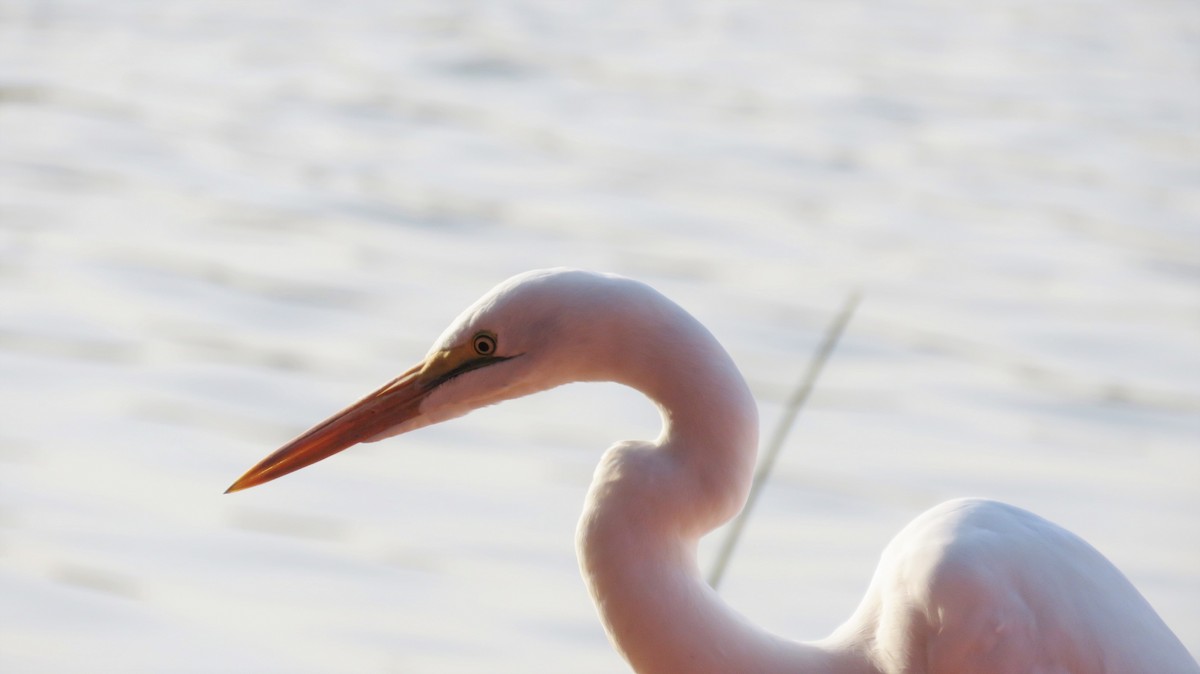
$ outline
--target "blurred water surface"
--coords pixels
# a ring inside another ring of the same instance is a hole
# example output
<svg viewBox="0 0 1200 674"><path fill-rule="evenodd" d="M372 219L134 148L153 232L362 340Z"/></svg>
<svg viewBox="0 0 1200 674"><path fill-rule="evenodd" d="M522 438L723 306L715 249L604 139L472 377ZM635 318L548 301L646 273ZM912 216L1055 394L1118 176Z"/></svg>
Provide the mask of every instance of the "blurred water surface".
<svg viewBox="0 0 1200 674"><path fill-rule="evenodd" d="M852 610L888 537L918 512L953 495L994 496L1036 511L1085 536L1129 574L1193 652L1200 653L1200 240L1200 6L1186 0L1038 2L576 2L76 2L0 4L0 546L0 670L15 672L612 672L624 667L605 641L575 566L571 534L596 457L612 441L655 434L657 414L633 393L608 385L575 386L345 454L264 488L222 497L228 483L282 441L414 362L459 309L512 272L558 264L616 271L652 282L709 324L746 372L770 426L830 315L855 286L866 299L784 454L722 589L732 604L766 627L797 639L822 637Z"/></svg>

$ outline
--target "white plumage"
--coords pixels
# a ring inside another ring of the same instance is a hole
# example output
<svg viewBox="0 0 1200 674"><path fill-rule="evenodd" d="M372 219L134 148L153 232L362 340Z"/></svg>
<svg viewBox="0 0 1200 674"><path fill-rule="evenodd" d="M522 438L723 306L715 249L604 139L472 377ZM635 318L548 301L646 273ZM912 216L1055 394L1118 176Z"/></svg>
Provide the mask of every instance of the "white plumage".
<svg viewBox="0 0 1200 674"><path fill-rule="evenodd" d="M241 477L229 491L251 487L310 464L357 443L376 440L459 416L479 407L577 381L612 380L643 392L661 408L664 429L656 440L620 442L604 453L588 494L577 537L582 572L611 640L637 672L667 674L798 673L989 674L1200 674L1200 667L1132 584L1096 550L1075 535L1031 513L993 501L967 499L946 502L919 516L890 541L858 610L831 636L815 642L790 641L761 630L736 613L703 581L695 561L698 539L736 514L745 501L754 465L758 425L754 399L733 362L714 337L689 314L648 286L622 277L569 270L529 271L502 283L461 314L417 366L284 446Z"/></svg>

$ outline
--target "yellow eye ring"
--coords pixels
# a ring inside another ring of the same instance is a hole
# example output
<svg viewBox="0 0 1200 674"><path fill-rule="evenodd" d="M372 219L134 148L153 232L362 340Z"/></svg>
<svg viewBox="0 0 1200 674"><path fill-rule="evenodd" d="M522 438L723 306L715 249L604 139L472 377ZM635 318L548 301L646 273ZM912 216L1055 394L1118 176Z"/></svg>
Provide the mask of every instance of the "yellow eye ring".
<svg viewBox="0 0 1200 674"><path fill-rule="evenodd" d="M476 354L480 356L494 356L497 348L497 341L494 335L486 332L481 332L474 336L472 343L473 348Z"/></svg>

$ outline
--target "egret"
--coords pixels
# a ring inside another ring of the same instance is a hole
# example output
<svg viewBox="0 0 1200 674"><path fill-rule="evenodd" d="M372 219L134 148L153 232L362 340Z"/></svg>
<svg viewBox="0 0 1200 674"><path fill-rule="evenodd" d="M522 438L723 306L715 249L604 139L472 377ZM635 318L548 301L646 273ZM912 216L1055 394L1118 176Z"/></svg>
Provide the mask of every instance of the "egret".
<svg viewBox="0 0 1200 674"><path fill-rule="evenodd" d="M991 500L959 499L933 507L902 529L886 547L864 598L848 620L825 639L806 642L787 640L755 626L728 606L703 580L697 564L698 539L735 515L746 499L755 463L758 423L754 398L730 356L694 317L649 286L620 276L555 268L525 273L503 282L467 309L445 330L419 364L278 449L235 482L228 492L255 486L311 464L358 443L375 441L460 416L477 408L577 381L612 381L635 388L654 401L662 413L662 431L655 441L620 441L605 452L595 472L578 527L576 540L582 574L612 644L639 674L887 673L892 674L1036 673L1077 674L1200 674L1196 661L1126 577L1100 553L1076 535L1029 512Z"/></svg>

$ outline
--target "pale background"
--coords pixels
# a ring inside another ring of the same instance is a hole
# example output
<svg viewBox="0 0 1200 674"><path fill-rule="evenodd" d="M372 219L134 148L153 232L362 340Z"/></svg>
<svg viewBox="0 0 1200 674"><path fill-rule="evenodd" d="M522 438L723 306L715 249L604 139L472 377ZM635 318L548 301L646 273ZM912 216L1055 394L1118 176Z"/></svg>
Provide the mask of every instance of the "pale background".
<svg viewBox="0 0 1200 674"><path fill-rule="evenodd" d="M1195 654L1200 650L1200 6L1194 0L774 2L246 0L0 2L0 671L9 672L626 672L604 638L574 564L573 528L595 459L611 441L656 433L655 411L631 392L605 385L575 386L345 454L265 487L227 497L220 492L244 470L287 438L412 364L458 310L507 275L561 264L614 271L648 280L692 311L727 345L752 384L768 431L831 315L856 286L866 299L793 434L730 570L723 594L753 620L789 637L820 638L851 612L888 537L920 511L950 496L994 496L1036 511L1085 536L1131 577Z"/></svg>

